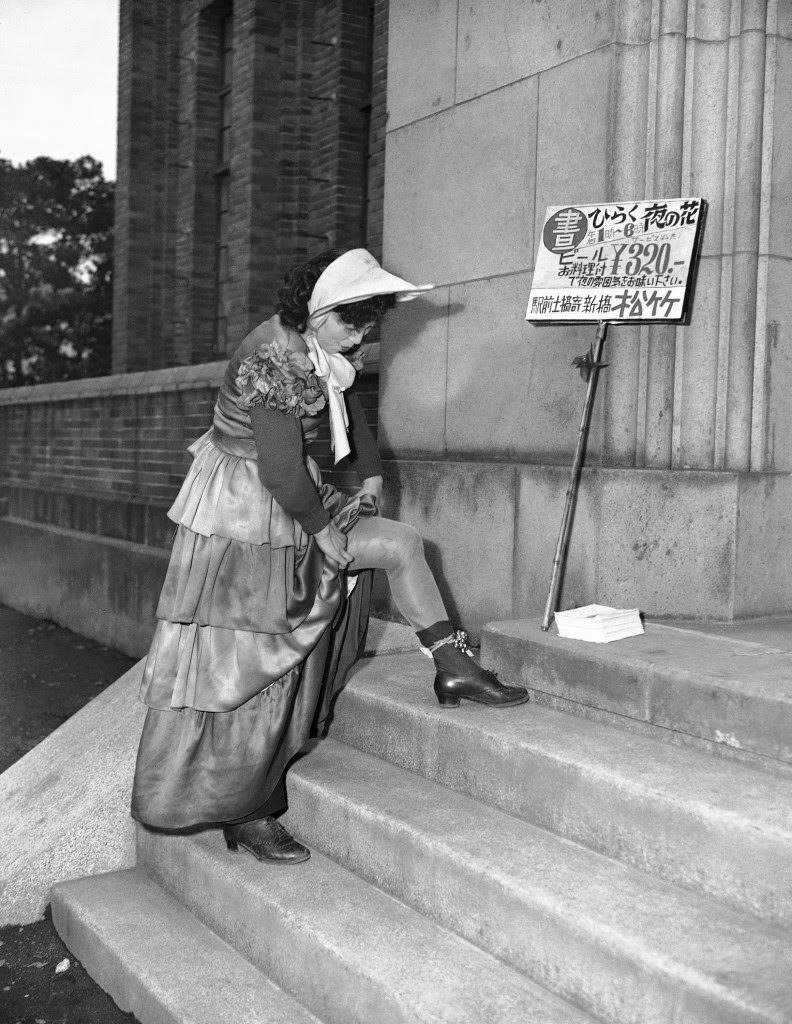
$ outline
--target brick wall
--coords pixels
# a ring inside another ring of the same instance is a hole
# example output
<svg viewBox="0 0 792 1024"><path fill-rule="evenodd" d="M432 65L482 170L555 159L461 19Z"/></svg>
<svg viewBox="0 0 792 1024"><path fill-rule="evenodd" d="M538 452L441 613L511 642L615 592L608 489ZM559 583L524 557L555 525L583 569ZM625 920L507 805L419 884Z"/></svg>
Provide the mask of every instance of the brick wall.
<svg viewBox="0 0 792 1024"><path fill-rule="evenodd" d="M249 329L268 316L285 269L296 260L331 245L366 245L381 253L388 0L173 0L121 0L121 38L114 328L114 372L204 363L230 352ZM215 327L218 148L222 18L231 9L234 17L232 84L229 319L227 347L218 346Z"/></svg>
<svg viewBox="0 0 792 1024"><path fill-rule="evenodd" d="M166 515L189 465L188 445L207 429L224 364L216 330L219 140L223 18L234 6L230 169L228 350L255 324L269 315L285 269L297 259L335 244L367 244L381 252L387 7L382 0L196 0L122 0L114 322L114 377L0 391L0 599L136 654L145 652L173 528ZM348 489L357 485L352 474L332 470L328 429L308 448L328 480ZM377 428L377 343L360 391L371 425Z"/></svg>
<svg viewBox="0 0 792 1024"><path fill-rule="evenodd" d="M0 391L0 532L3 536L2 600L134 653L144 652L173 528L166 515L189 465L188 445L207 429L224 365L215 327L222 19L234 6L229 225L230 276L228 349L232 349L251 326L268 316L285 268L297 259L332 245L365 245L381 253L388 3L383 0L198 0L122 0L114 322L114 377ZM352 474L332 471L327 428L309 450L328 480L348 489L357 484ZM359 391L372 425L377 429L377 343Z"/></svg>
<svg viewBox="0 0 792 1024"><path fill-rule="evenodd" d="M169 546L173 529L165 515L179 488L191 458L185 449L211 425L212 408L226 363L214 363L0 391L0 497L5 497L5 514L26 520L152 546ZM328 479L345 488L356 485L352 474L332 473L327 426L309 449ZM376 430L376 373L366 373L361 380L361 399ZM376 347L369 362L376 371Z"/></svg>

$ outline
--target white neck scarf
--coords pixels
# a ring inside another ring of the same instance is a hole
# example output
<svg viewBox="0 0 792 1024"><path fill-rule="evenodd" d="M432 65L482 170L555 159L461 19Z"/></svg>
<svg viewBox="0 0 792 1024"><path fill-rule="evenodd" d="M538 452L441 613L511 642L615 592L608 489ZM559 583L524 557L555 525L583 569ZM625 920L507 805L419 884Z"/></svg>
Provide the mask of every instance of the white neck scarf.
<svg viewBox="0 0 792 1024"><path fill-rule="evenodd" d="M351 452L347 433L349 422L343 392L350 387L355 378L356 371L347 359L339 353L327 353L321 346L312 332L304 334L304 339L308 347L308 353L318 376L326 382L328 396L331 442L334 454L334 463L338 463Z"/></svg>

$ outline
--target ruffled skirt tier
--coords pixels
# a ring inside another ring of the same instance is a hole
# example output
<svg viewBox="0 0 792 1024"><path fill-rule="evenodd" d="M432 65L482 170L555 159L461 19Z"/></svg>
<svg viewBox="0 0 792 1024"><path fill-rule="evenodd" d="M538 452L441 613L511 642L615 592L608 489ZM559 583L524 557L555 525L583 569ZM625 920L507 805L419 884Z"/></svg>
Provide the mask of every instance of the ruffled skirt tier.
<svg viewBox="0 0 792 1024"><path fill-rule="evenodd" d="M263 804L289 762L322 725L332 699L365 642L370 579L361 580L347 600L338 575L327 564L316 542L279 506L259 481L255 458L220 449L210 432L192 446L193 465L169 514L178 527L157 613L158 621L144 671L140 697L149 707L139 748L132 803L132 816L153 827L176 829L245 817ZM318 469L309 459L309 469L335 522L343 529L371 510L320 482Z"/></svg>
<svg viewBox="0 0 792 1024"><path fill-rule="evenodd" d="M169 514L171 520L204 537L215 535L259 545L266 544L274 548L292 546L303 547L307 536L297 522L280 507L259 480L254 442L219 435L213 427L188 448L193 457L193 462ZM318 485L319 472L313 460L308 460L308 467Z"/></svg>

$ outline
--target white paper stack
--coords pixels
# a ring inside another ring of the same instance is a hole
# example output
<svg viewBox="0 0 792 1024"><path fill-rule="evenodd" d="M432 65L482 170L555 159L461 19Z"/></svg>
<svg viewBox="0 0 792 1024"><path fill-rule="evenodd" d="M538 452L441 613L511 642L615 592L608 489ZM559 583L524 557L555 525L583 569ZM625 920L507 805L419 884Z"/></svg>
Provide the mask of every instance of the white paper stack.
<svg viewBox="0 0 792 1024"><path fill-rule="evenodd" d="M601 605L593 604L562 612L555 612L555 620L559 636L574 639L598 643L604 643L644 633L644 629L638 609L619 609Z"/></svg>

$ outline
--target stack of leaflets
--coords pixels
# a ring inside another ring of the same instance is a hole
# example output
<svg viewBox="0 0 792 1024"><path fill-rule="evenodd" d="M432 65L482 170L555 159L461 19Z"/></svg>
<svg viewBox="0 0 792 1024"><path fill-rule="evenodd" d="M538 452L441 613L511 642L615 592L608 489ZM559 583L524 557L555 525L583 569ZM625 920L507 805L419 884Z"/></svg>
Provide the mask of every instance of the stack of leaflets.
<svg viewBox="0 0 792 1024"><path fill-rule="evenodd" d="M555 612L555 620L559 636L597 643L604 643L644 633L644 629L638 609L620 609L593 604L561 612Z"/></svg>

